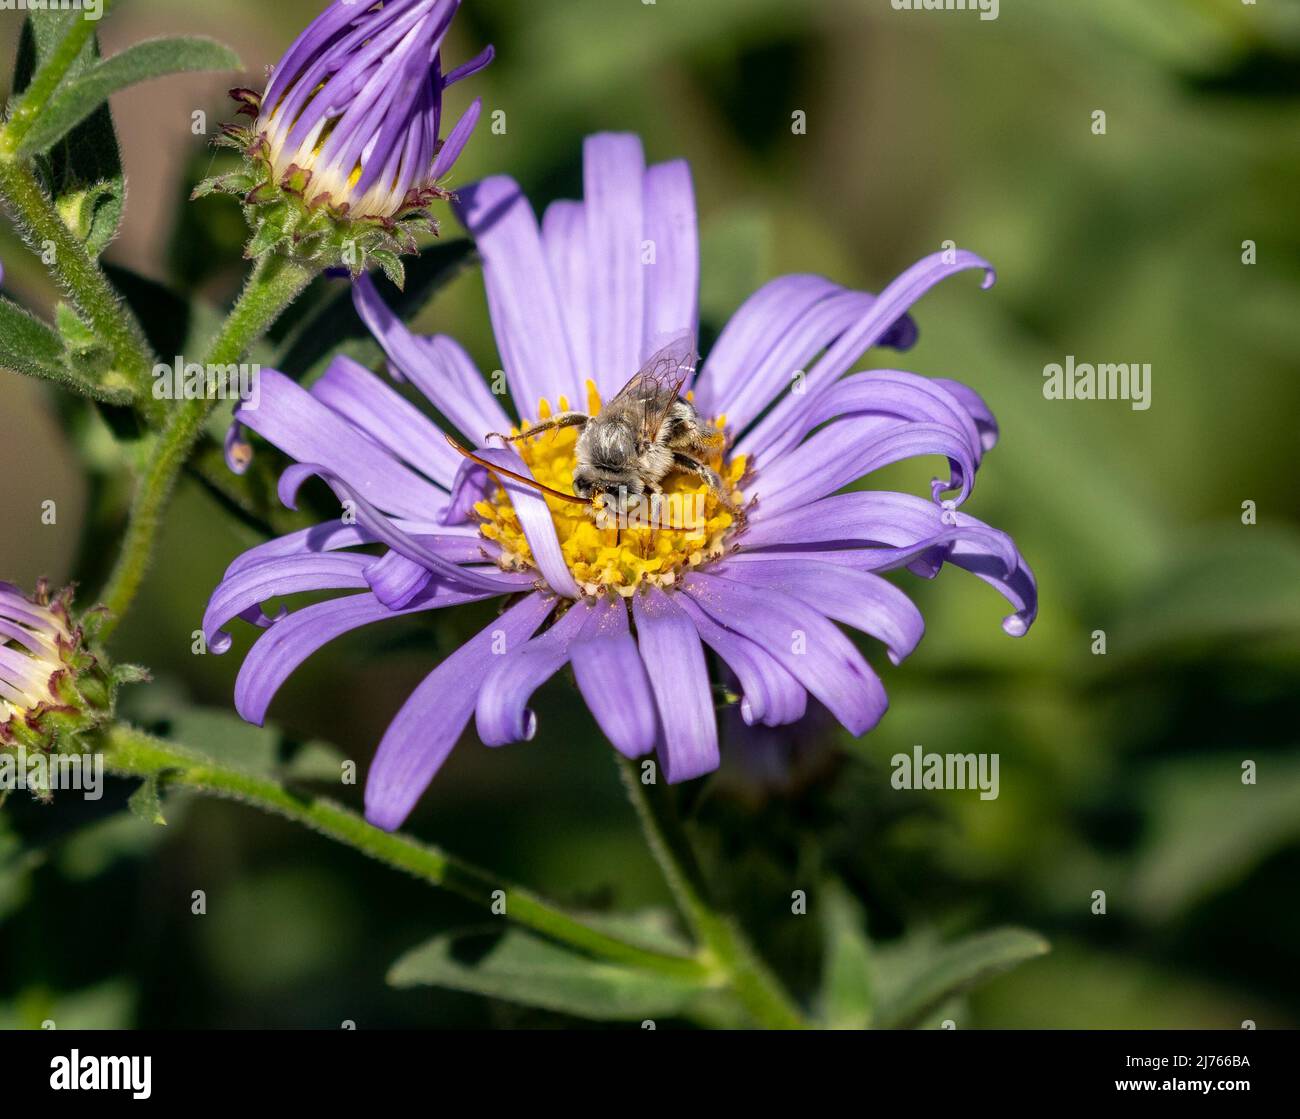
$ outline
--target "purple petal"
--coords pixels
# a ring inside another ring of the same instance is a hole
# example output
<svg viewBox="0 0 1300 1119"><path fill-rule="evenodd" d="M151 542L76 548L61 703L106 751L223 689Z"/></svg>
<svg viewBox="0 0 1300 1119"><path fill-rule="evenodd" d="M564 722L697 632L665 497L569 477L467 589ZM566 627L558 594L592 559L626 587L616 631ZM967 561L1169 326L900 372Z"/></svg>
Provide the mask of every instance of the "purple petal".
<svg viewBox="0 0 1300 1119"><path fill-rule="evenodd" d="M587 704L603 733L622 754L632 759L647 754L654 748L658 732L657 709L644 664L629 627L627 606L622 599L601 599L592 609L590 619L582 632L572 641L570 656L576 681Z"/></svg>
<svg viewBox="0 0 1300 1119"><path fill-rule="evenodd" d="M434 161L432 169L429 174L429 179L436 183L449 173L462 154L475 129L481 114L482 104L481 99L475 99L450 132Z"/></svg>
<svg viewBox="0 0 1300 1119"><path fill-rule="evenodd" d="M495 47L489 44L479 55L455 68L446 75L443 81L444 88L447 88L484 70L495 58Z"/></svg>
<svg viewBox="0 0 1300 1119"><path fill-rule="evenodd" d="M279 537L246 551L230 564L225 574L227 578L248 567L273 559L294 555L326 552L358 545L376 543L373 536L356 525L347 525L338 520L332 520ZM460 539L483 543L475 526L446 526L438 522L421 522L398 520L396 524L401 531L413 536L453 536Z"/></svg>
<svg viewBox="0 0 1300 1119"><path fill-rule="evenodd" d="M412 693L386 731L368 773L365 795L365 816L372 825L391 831L400 827L449 754L467 724L478 700L478 684L497 660L493 650L502 646L514 647L526 642L555 607L555 599L534 593L511 608L440 663Z"/></svg>
<svg viewBox="0 0 1300 1119"><path fill-rule="evenodd" d="M370 593L361 593L312 605L292 613L269 628L256 642L243 662L237 679L235 697L236 709L246 721L261 726L271 701L285 680L311 655L332 640L350 631L377 621L493 597L489 593L445 590L437 596L401 610L391 610Z"/></svg>
<svg viewBox="0 0 1300 1119"><path fill-rule="evenodd" d="M317 464L299 464L285 470L280 480L279 495L285 505L294 509L297 492L309 477L318 476L327 482L341 502L349 503L359 525L377 541L435 573L453 585L489 592L508 593L516 588L517 581L500 574L488 575L474 569L458 566L444 559L402 530L397 523L383 515L334 473Z"/></svg>
<svg viewBox="0 0 1300 1119"><path fill-rule="evenodd" d="M846 290L833 293L812 306L757 358L726 404L725 413L732 430L743 430L781 393L792 391L797 373L806 376L809 363L868 312L875 300L870 294ZM747 437L736 448L743 453L753 453Z"/></svg>
<svg viewBox="0 0 1300 1119"><path fill-rule="evenodd" d="M943 387L955 397L971 416L979 431L984 452L991 451L999 439L999 429L995 416L980 394L973 389L958 381L935 377L934 383Z"/></svg>
<svg viewBox="0 0 1300 1119"><path fill-rule="evenodd" d="M761 509L745 530L742 550L727 559L733 565L764 556L763 551L751 552L750 548L786 549L828 547L855 549L864 544L882 543L891 547L844 553L847 560L866 569L882 570L909 561L920 551L935 549L943 560L972 572L999 591L1017 610L1003 622L1003 629L1014 637L1025 634L1038 613L1036 579L1009 536L960 511L944 508L914 495L875 491L837 495L772 517L761 517Z"/></svg>
<svg viewBox="0 0 1300 1119"><path fill-rule="evenodd" d="M417 519L433 517L447 506L447 494L397 461L332 410L277 370L263 369L260 379L261 395L257 409L241 404L234 416L298 462L318 463L347 482L348 486L385 511Z"/></svg>
<svg viewBox="0 0 1300 1119"><path fill-rule="evenodd" d="M796 423L787 428L784 436L764 449L746 444L745 451L761 459L776 458L801 440L811 430L833 420L856 414L890 415L901 419L942 424L966 439L971 460L977 468L984 450L979 430L969 411L944 387L934 381L909 372L893 370L874 370L842 378L815 399Z"/></svg>
<svg viewBox="0 0 1300 1119"><path fill-rule="evenodd" d="M909 458L927 455L945 455L953 468L950 484L935 483L935 490L959 486L958 503L968 496L976 469L966 439L941 424L902 422L888 417L868 416L846 418L824 428L770 466L760 469L752 489L763 512L773 514L808 503L828 495L882 467Z"/></svg>
<svg viewBox="0 0 1300 1119"><path fill-rule="evenodd" d="M555 399L570 388L573 364L533 210L517 184L506 176L495 176L460 191L459 216L475 238L481 257L490 313L498 347L519 416L534 417L540 398Z"/></svg>
<svg viewBox="0 0 1300 1119"><path fill-rule="evenodd" d="M641 360L647 358L665 340L687 331L693 339L698 334L698 306L700 263L695 197L689 164L682 160L650 166L643 179L644 237L654 245L655 263L644 266L644 307Z"/></svg>
<svg viewBox="0 0 1300 1119"><path fill-rule="evenodd" d="M716 568L717 574L754 585L770 587L797 598L831 618L864 632L885 644L892 663L898 664L913 651L924 633L924 621L920 612L903 591L876 574L817 560L815 554L807 557L754 558L742 564L723 563Z"/></svg>
<svg viewBox="0 0 1300 1119"><path fill-rule="evenodd" d="M688 615L658 588L651 588L648 594L634 596L633 603L639 647L656 700L663 733L661 763L669 784L685 781L715 770L719 763L717 725L709 676L699 635Z"/></svg>
<svg viewBox="0 0 1300 1119"><path fill-rule="evenodd" d="M992 286L996 274L989 263L969 251L935 253L916 263L890 283L856 324L842 334L808 372L800 394L788 393L745 438L749 446L765 446L777 441L787 427L797 422L799 416L819 394L846 372L859 356L880 342L896 323L922 295L943 279L967 269L984 269L983 288Z"/></svg>
<svg viewBox="0 0 1300 1119"><path fill-rule="evenodd" d="M564 324L574 365L567 392L571 406L583 408L586 402L586 380L595 380L595 368L592 356L592 326L589 301L589 273L587 259L587 220L583 204L570 201L557 201L547 208L542 225L542 235L549 268Z"/></svg>
<svg viewBox="0 0 1300 1119"><path fill-rule="evenodd" d="M428 568L394 551L390 551L378 560L371 560L365 572L366 583L379 600L391 608L398 609L406 606L428 586L434 575ZM430 547L430 540L420 541L426 547Z"/></svg>
<svg viewBox="0 0 1300 1119"><path fill-rule="evenodd" d="M0 613L0 637L17 642L33 653L53 651L54 643L48 637L9 620Z"/></svg>
<svg viewBox="0 0 1300 1119"><path fill-rule="evenodd" d="M377 443L445 488L449 488L461 459L447 443L434 423L371 372L346 355L340 355L333 360L322 376L310 389L311 394L336 411Z"/></svg>
<svg viewBox="0 0 1300 1119"><path fill-rule="evenodd" d="M703 641L723 660L736 676L742 692L740 714L746 724L783 725L797 721L805 714L808 693L778 662L754 642L716 623L700 608L688 593L674 599L691 618Z"/></svg>
<svg viewBox="0 0 1300 1119"><path fill-rule="evenodd" d="M476 442L488 432L509 428L510 421L468 356L458 344L447 338L422 339L411 334L383 300L370 277L362 274L353 284L353 299L357 312L385 351L393 369L416 386L440 413Z"/></svg>
<svg viewBox="0 0 1300 1119"><path fill-rule="evenodd" d="M751 639L774 658L854 734L859 736L877 724L889 705L881 681L850 640L827 618L801 601L768 588L752 586L738 580L694 573L683 579L683 588L716 622Z"/></svg>
<svg viewBox="0 0 1300 1119"><path fill-rule="evenodd" d="M476 725L480 740L487 746L498 746L533 738L536 728L536 717L527 705L533 693L568 662L570 646L591 617L590 603L581 602L573 605L547 631L518 647L503 644L496 650L499 655L483 676L476 709Z"/></svg>
<svg viewBox="0 0 1300 1119"><path fill-rule="evenodd" d="M231 637L221 630L229 621L274 598L310 591L352 589L363 589L367 586L365 568L374 562L373 557L354 553L326 553L289 556L249 566L222 581L213 593L204 614L202 627L209 649L216 654L224 653L231 645Z"/></svg>
<svg viewBox="0 0 1300 1119"><path fill-rule="evenodd" d="M643 199L645 168L640 138L631 134L603 133L587 137L584 144L584 192L587 223L588 266L594 372L597 386L606 399L619 390L638 370L642 357L645 267L641 262L644 232Z"/></svg>
<svg viewBox="0 0 1300 1119"><path fill-rule="evenodd" d="M711 351L695 387L697 403L706 414L715 416L729 413L731 402L743 388L749 373L795 326L807 311L829 295L845 290L823 277L809 274L785 275L769 282L752 294L730 319Z"/></svg>

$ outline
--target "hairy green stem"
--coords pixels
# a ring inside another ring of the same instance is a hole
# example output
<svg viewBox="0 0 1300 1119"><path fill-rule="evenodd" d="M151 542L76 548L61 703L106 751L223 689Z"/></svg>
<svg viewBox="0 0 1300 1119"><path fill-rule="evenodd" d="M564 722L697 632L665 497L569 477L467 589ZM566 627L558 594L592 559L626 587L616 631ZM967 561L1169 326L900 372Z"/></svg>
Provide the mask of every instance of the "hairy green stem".
<svg viewBox="0 0 1300 1119"><path fill-rule="evenodd" d="M137 394L145 392L150 384L154 360L142 330L83 243L70 230L29 166L8 156L0 155L0 196L25 242L33 251L43 256L48 246L54 250L53 276L86 322L111 353L115 371L131 385ZM8 125L0 136L8 136Z"/></svg>
<svg viewBox="0 0 1300 1119"><path fill-rule="evenodd" d="M132 503L127 531L115 566L100 600L109 612L100 635L105 640L112 633L135 598L151 560L161 520L180 473L221 394L212 394L212 398L175 401L161 432L149 444L145 466ZM210 369L236 364L314 277L314 270L281 256L266 256L257 264L238 302L211 345L203 363Z"/></svg>
<svg viewBox="0 0 1300 1119"><path fill-rule="evenodd" d="M102 733L106 768L119 775L142 778L242 802L295 821L383 863L484 906L492 905L494 892L504 890L508 919L593 956L675 978L711 983L716 978L699 959L655 952L588 926L529 891L506 882L432 846L375 828L354 812L330 800L291 792L275 781L221 765L201 755L119 724Z"/></svg>
<svg viewBox="0 0 1300 1119"><path fill-rule="evenodd" d="M34 76L32 82L22 95L0 137L0 157L12 156L46 107L70 69L80 56L87 43L95 33L96 22L83 18L73 18L66 33ZM106 13L114 0L106 0L101 15Z"/></svg>
<svg viewBox="0 0 1300 1119"><path fill-rule="evenodd" d="M643 784L637 764L619 757L621 777L648 844L683 915L706 954L706 959L726 975L728 984L758 1025L785 1030L806 1028L806 1022L791 998L753 949L733 919L715 910L710 902L707 887L684 830L675 813L670 790Z"/></svg>

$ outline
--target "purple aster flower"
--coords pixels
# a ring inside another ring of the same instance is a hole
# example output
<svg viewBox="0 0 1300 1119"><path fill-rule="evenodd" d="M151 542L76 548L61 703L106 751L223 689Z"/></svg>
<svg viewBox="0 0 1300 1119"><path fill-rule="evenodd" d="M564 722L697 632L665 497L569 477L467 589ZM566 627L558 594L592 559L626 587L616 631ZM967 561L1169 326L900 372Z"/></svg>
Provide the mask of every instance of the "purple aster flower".
<svg viewBox="0 0 1300 1119"><path fill-rule="evenodd" d="M363 270L367 254L414 250L410 228L438 229L425 209L434 199L451 197L440 185L464 150L482 110L477 99L443 140L443 90L485 68L494 56L491 46L471 61L444 73L440 50L461 0L388 0L381 4L336 0L300 35L274 69L264 95L245 89L232 90L242 113L256 119L250 128L227 126L220 142L246 153L245 170L204 182L195 195L221 190L243 196L258 224L251 255L288 243L296 254L332 267L342 262ZM345 257L342 249L369 232L370 237Z"/></svg>
<svg viewBox="0 0 1300 1119"><path fill-rule="evenodd" d="M633 759L655 752L669 782L688 780L716 769L720 752L709 654L738 680L740 716L751 725L779 726L800 720L813 698L856 736L873 728L888 706L879 676L841 625L878 639L896 665L914 649L924 630L919 610L883 573L901 568L931 578L947 563L964 568L999 590L1014 608L1003 629L1022 636L1036 616L1036 582L1010 538L959 510L998 429L981 396L963 384L892 369L850 370L874 346L906 348L916 340L908 310L933 284L964 269L993 270L971 252L928 256L873 296L813 275L785 275L766 284L739 308L685 392L718 438L709 463L715 482L680 471L664 479L663 490L696 512L680 522L605 527L586 509L463 459L426 415L356 362L340 356L308 391L276 372L264 372L260 405L236 417L297 462L282 475L281 496L288 504L306 477L323 477L355 515L355 523L328 522L257 547L234 561L210 602L203 625L214 651L229 646L222 627L238 616L266 628L239 672L235 701L242 717L260 724L277 689L308 656L335 637L370 623L492 597L504 599L500 616L431 671L389 725L368 775L366 813L381 828L399 827L472 718L482 742L495 747L534 735L530 696L567 665L595 719L616 750ZM491 317L516 413L509 417L461 346L447 336L412 336L363 277L354 287L357 308L384 348L395 376L413 383L480 456L500 468L568 494L577 460L577 425L487 448L486 434L531 426L580 404L593 416L667 339L695 333L700 262L691 172L682 160L648 167L635 135L597 135L585 144L585 201L554 203L540 224L515 182L496 176L462 192L460 213L481 251ZM882 466L918 455L946 456L951 473L925 496L847 488ZM272 619L261 605L299 591L351 592ZM354 548L381 544L378 557Z"/></svg>

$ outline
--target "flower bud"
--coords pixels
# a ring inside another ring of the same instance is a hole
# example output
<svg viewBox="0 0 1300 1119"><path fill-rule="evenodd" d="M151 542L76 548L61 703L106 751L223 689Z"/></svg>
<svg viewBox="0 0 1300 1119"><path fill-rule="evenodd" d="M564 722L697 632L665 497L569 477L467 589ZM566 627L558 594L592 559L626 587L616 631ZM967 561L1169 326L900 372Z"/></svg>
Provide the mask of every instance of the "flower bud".
<svg viewBox="0 0 1300 1119"><path fill-rule="evenodd" d="M69 588L52 597L44 580L30 598L13 584L0 582L0 750L14 746L30 751L60 750L77 737L111 717L117 685L143 678L141 671L128 667L112 669L88 647L86 631L69 613L73 594Z"/></svg>
<svg viewBox="0 0 1300 1119"><path fill-rule="evenodd" d="M489 64L492 48L446 75L441 66L441 46L461 0L388 0L382 6L335 0L302 34L275 67L264 95L245 89L232 90L241 114L254 118L251 127L226 126L218 143L242 150L246 163L244 170L200 184L195 197L217 190L242 195L254 233L247 252L253 258L277 249L320 267L346 266L355 275L372 259L400 284L402 269L398 254L416 251L415 231L439 231L427 207L435 200L451 197L442 185L477 123L481 105L477 100L444 141L441 137L443 90Z"/></svg>

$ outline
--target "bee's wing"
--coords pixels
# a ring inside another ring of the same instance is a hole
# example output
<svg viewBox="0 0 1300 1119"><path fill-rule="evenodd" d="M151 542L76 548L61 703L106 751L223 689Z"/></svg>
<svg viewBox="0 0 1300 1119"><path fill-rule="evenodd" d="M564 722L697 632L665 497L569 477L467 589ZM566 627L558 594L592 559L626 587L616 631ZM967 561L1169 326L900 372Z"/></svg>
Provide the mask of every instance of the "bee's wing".
<svg viewBox="0 0 1300 1119"><path fill-rule="evenodd" d="M621 406L640 416L639 435L643 442L649 443L655 440L669 410L679 397L683 387L695 369L698 359L693 336L687 333L678 336L650 357L639 371L610 402L610 409Z"/></svg>

